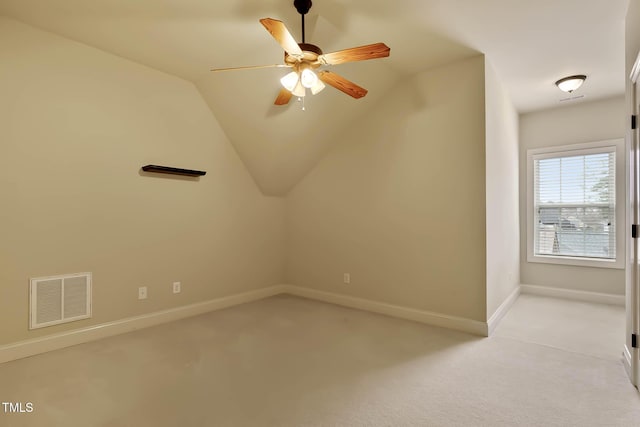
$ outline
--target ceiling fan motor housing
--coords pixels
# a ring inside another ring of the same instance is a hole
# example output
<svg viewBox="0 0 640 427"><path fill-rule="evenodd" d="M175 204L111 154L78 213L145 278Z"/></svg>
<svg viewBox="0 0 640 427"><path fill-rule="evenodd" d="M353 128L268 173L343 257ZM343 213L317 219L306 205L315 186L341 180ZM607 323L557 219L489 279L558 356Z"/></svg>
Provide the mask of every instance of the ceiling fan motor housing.
<svg viewBox="0 0 640 427"><path fill-rule="evenodd" d="M301 60L300 58L291 56L285 51L284 58L285 65L286 64L294 66L304 63L310 64L312 68L317 68L323 64L317 59L323 54L321 49L317 46L312 44L306 43L298 43L299 46L303 53Z"/></svg>
<svg viewBox="0 0 640 427"><path fill-rule="evenodd" d="M294 6L298 12L302 15L304 15L308 13L312 6L312 1L310 0L295 0L294 2Z"/></svg>

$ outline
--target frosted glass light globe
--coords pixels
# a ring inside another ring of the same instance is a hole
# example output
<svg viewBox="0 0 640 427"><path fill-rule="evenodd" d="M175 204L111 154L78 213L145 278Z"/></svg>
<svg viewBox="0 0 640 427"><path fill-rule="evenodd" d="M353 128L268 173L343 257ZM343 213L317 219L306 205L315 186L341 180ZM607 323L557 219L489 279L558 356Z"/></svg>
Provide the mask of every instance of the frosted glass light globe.
<svg viewBox="0 0 640 427"><path fill-rule="evenodd" d="M556 84L560 90L565 92L570 93L577 89L585 82L586 76L584 75L576 75L572 76L566 77L557 81Z"/></svg>
<svg viewBox="0 0 640 427"><path fill-rule="evenodd" d="M298 73L294 71L293 71L281 78L280 81L283 87L289 91L292 92L296 86L298 82Z"/></svg>
<svg viewBox="0 0 640 427"><path fill-rule="evenodd" d="M300 80L302 84L305 88L311 88L317 83L318 79L317 75L310 69L308 68L304 68L301 73Z"/></svg>

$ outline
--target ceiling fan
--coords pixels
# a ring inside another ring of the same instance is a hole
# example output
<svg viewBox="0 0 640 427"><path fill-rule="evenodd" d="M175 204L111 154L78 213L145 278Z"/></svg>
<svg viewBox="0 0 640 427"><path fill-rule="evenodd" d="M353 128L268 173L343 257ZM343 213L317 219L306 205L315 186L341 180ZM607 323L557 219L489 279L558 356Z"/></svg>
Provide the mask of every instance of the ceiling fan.
<svg viewBox="0 0 640 427"><path fill-rule="evenodd" d="M331 53L324 54L318 46L305 42L305 16L309 11L312 5L312 0L295 0L293 4L302 17L302 43L297 43L283 22L272 18L264 18L259 21L284 49L284 64L211 69L215 72L250 69L284 67L294 69L280 80L283 87L275 100L275 105L287 105L293 95L302 99L306 94L307 88L314 95L324 89L326 84L335 88L356 99L363 97L367 94L367 90L331 71L322 69L316 73L316 70L324 66L336 65L348 62L360 61L386 57L390 56L390 48L383 43L378 43L336 51Z"/></svg>

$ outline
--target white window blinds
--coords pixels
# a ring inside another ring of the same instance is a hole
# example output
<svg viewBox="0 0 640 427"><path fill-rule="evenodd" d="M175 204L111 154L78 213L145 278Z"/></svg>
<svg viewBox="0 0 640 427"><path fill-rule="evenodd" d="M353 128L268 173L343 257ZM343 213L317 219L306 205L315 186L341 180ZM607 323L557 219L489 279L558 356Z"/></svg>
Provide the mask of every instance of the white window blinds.
<svg viewBox="0 0 640 427"><path fill-rule="evenodd" d="M607 259L616 259L615 222L615 147L607 147L602 149L584 150L579 153L550 153L534 157L534 255Z"/></svg>

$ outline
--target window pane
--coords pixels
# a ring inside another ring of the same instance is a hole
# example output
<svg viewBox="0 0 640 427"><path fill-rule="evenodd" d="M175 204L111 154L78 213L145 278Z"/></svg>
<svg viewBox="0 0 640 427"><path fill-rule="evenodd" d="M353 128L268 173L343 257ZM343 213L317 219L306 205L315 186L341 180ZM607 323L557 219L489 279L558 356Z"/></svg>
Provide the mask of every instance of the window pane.
<svg viewBox="0 0 640 427"><path fill-rule="evenodd" d="M537 245L536 252L538 254L600 258L610 259L615 257L615 231L613 225L613 216L614 210L609 207L561 207L546 208L542 207L538 209Z"/></svg>
<svg viewBox="0 0 640 427"><path fill-rule="evenodd" d="M534 251L536 255L545 255L615 259L615 153L613 152L584 155L561 156L534 160L534 196L535 208Z"/></svg>

